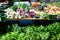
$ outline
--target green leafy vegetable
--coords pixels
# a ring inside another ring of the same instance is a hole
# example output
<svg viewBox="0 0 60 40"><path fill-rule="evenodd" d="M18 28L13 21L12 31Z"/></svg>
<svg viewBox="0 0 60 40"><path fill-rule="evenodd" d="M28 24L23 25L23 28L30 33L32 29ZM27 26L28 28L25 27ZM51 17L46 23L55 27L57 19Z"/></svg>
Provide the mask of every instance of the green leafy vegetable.
<svg viewBox="0 0 60 40"><path fill-rule="evenodd" d="M42 26L36 26L32 25L25 27L20 27L16 24L11 25L13 26L7 26L12 30L10 32L6 33L6 34L1 36L0 39L1 40L60 40L60 23L56 22L56 23L51 24L47 26L46 27L41 25ZM9 29L8 28L8 30L9 30Z"/></svg>

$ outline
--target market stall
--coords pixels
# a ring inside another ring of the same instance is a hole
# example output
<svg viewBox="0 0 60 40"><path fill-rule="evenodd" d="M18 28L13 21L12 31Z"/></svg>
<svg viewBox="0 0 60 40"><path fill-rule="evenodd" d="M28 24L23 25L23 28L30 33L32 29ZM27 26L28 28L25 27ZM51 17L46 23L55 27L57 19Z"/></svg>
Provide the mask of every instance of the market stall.
<svg viewBox="0 0 60 40"><path fill-rule="evenodd" d="M53 0L46 0L49 2L45 3L47 2L27 2L29 1L22 2L14 2L4 3L2 4L1 2L0 9L0 40L60 40L60 2L56 2L52 3L53 2L50 3L49 1L55 1ZM43 1L45 0L40 0Z"/></svg>

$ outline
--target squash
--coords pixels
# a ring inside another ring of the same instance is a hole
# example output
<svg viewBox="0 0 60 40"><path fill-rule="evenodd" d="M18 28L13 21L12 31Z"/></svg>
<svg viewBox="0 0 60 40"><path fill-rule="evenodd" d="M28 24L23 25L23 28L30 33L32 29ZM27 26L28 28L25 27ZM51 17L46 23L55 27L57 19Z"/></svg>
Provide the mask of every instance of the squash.
<svg viewBox="0 0 60 40"><path fill-rule="evenodd" d="M37 7L35 6L40 6L40 2L32 2L31 5L32 3L32 8Z"/></svg>

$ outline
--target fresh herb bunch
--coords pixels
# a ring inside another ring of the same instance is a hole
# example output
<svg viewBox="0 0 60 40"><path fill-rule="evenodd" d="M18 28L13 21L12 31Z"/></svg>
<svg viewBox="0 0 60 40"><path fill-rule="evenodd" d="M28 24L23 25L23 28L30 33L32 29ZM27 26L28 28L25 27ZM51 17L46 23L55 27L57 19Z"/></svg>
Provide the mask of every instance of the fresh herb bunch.
<svg viewBox="0 0 60 40"><path fill-rule="evenodd" d="M10 7L12 9L14 10L12 11L16 11L18 8L19 7L15 5Z"/></svg>
<svg viewBox="0 0 60 40"><path fill-rule="evenodd" d="M0 6L0 10L4 10L9 7L8 6L7 4L3 4Z"/></svg>

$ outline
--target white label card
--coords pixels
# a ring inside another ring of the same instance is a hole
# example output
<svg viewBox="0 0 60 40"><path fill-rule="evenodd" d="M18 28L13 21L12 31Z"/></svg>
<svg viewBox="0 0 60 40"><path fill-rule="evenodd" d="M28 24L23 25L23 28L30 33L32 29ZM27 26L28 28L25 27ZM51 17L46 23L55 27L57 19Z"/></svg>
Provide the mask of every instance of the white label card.
<svg viewBox="0 0 60 40"><path fill-rule="evenodd" d="M1 22L1 18L0 16L0 20Z"/></svg>

